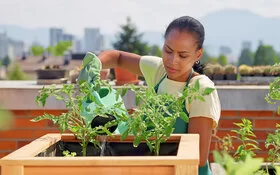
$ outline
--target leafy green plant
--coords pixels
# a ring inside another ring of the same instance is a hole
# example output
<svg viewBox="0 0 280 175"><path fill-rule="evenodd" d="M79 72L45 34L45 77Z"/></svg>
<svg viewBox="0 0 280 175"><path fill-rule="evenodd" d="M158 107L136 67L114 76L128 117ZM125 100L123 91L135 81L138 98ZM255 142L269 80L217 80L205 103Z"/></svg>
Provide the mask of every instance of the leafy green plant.
<svg viewBox="0 0 280 175"><path fill-rule="evenodd" d="M37 104L45 106L47 99L51 96L55 97L57 101L58 100L64 102L68 111L64 113L59 116L54 115L45 113L44 115L36 117L31 121L35 122L46 119L53 121L54 124L59 126L61 133L68 131L73 132L77 139L81 140L82 151L82 155L85 156L86 154L86 149L89 142L93 143L96 146L100 147L100 143L96 140L96 136L106 133L107 135L112 136L112 134L108 128L117 125L120 120L128 116L125 116L117 112L117 110L123 110L120 103L116 103L111 107L104 106L103 104L97 103L97 97L92 94L92 92L99 92L101 86L105 86L109 87L109 90L112 90L110 86L104 81L98 79L91 83L85 81L82 83L77 85L71 84L63 84L61 88L57 88L55 85L48 87L43 87L40 92L36 99ZM105 117L109 114L117 117L117 119L109 122L102 126L101 125L93 128L91 126L91 120L88 120L85 114L93 116L91 117L100 116ZM83 106L83 102L91 103L95 103L95 108L93 109Z"/></svg>
<svg viewBox="0 0 280 175"><path fill-rule="evenodd" d="M232 137L234 137L229 134L227 134L227 135L221 138L216 135L213 136L219 141L216 142L218 150L222 152L226 152L228 153L235 148L233 146L233 141Z"/></svg>
<svg viewBox="0 0 280 175"><path fill-rule="evenodd" d="M179 97L175 97L166 93L161 94L157 94L153 89L146 89L142 87L136 87L132 86L132 91L134 91L136 96L136 103L137 107L134 112L128 119L127 123L128 127L124 133L121 138L122 139L126 138L129 133L134 134L134 146L137 147L141 141L145 141L149 148L152 153L153 151L155 155L159 155L160 144L165 142L170 137L174 130L174 125L177 118L181 118L184 122L188 123L188 116L184 113L183 108L184 101L185 101L187 97L189 104L194 100L200 100L204 101L203 95L208 95L215 89L211 88L207 88L200 92L200 86L199 81L196 81L195 85L191 87L187 87Z"/></svg>
<svg viewBox="0 0 280 175"><path fill-rule="evenodd" d="M276 162L280 162L280 125L278 124L276 124L276 131L275 129L274 134L270 133L268 135L266 140L265 145L266 148L270 148L268 152L269 155L268 160L269 161L271 161L273 165Z"/></svg>
<svg viewBox="0 0 280 175"><path fill-rule="evenodd" d="M237 136L232 136L232 137L237 139L237 140L241 141L241 145L239 145L234 155L235 159L238 160L245 160L248 154L249 155L252 157L256 156L255 155L254 151L261 149L255 144L257 144L257 140L252 139L256 137L254 133L253 134L253 129L251 121L247 119L243 118L242 121L242 123L234 123L235 125L239 127L240 128L231 131L237 134Z"/></svg>
<svg viewBox="0 0 280 175"><path fill-rule="evenodd" d="M213 151L214 158L215 162L221 165L225 171L226 175L243 175L264 174L262 175L267 174L265 171L259 170L263 161L263 158L252 158L249 153L245 156L244 160L239 160L237 161L231 156L226 152L219 153L218 151Z"/></svg>
<svg viewBox="0 0 280 175"><path fill-rule="evenodd" d="M66 157L74 157L78 154L75 152L71 152L67 150L63 151L62 154Z"/></svg>
<svg viewBox="0 0 280 175"><path fill-rule="evenodd" d="M278 108L277 113L280 114L280 103L279 105L280 97L280 77L276 77L272 83L270 83L269 93L265 96L265 101L266 99L267 103L272 104L278 104ZM273 65L276 66L280 67L280 63Z"/></svg>

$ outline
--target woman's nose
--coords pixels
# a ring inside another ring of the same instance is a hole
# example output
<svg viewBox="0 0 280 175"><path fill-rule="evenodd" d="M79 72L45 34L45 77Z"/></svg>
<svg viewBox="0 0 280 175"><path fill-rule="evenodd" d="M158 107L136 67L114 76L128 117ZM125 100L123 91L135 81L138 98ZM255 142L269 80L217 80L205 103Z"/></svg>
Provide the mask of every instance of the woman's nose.
<svg viewBox="0 0 280 175"><path fill-rule="evenodd" d="M179 58L176 54L172 54L172 55L169 60L170 62L170 63L174 64L178 64L179 62Z"/></svg>

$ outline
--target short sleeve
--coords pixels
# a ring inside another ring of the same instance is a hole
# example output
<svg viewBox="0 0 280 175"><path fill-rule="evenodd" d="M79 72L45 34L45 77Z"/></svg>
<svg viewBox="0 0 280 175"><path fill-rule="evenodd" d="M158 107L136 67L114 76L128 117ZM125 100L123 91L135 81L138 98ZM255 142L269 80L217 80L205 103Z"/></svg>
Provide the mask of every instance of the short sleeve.
<svg viewBox="0 0 280 175"><path fill-rule="evenodd" d="M199 75L201 76L194 77L190 83L190 86L195 84L196 80L199 80L201 91L208 87L213 88L215 89L211 94L204 96L205 101L197 100L192 101L192 103L188 105L187 110L188 108L189 114L189 118L196 117L205 117L213 119L213 123L212 128L216 128L217 127L221 112L221 106L217 91L214 85L214 84L208 77L204 75ZM186 104L187 106L187 102L186 100Z"/></svg>
<svg viewBox="0 0 280 175"><path fill-rule="evenodd" d="M140 59L139 66L142 73L144 77L148 87L154 87L158 81L162 78L165 73L164 67L162 62L162 58L154 56L142 56Z"/></svg>

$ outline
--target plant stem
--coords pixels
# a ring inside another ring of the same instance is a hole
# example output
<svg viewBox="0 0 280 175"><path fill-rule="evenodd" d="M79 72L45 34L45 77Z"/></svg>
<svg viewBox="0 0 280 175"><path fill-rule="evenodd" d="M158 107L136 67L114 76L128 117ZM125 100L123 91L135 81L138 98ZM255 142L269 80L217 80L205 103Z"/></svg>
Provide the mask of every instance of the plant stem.
<svg viewBox="0 0 280 175"><path fill-rule="evenodd" d="M88 142L87 142L83 140L82 143L82 156L86 156L87 148Z"/></svg>
<svg viewBox="0 0 280 175"><path fill-rule="evenodd" d="M160 140L158 134L156 134L155 143L155 155L158 156L159 155L160 145Z"/></svg>

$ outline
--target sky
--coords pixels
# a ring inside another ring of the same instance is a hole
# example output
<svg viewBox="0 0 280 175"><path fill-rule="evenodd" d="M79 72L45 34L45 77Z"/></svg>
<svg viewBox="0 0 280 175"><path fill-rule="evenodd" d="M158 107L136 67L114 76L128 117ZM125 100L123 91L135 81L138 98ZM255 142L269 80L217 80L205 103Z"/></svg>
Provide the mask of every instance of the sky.
<svg viewBox="0 0 280 175"><path fill-rule="evenodd" d="M199 19L211 12L230 8L248 10L265 17L280 17L280 0L0 0L0 24L13 24L28 28L62 27L67 32L75 35L82 36L84 27L99 27L102 34L111 34L118 31L120 25L125 23L127 16L131 17L133 23L135 23L139 31L164 31L169 22L180 16L187 15L192 16Z"/></svg>

